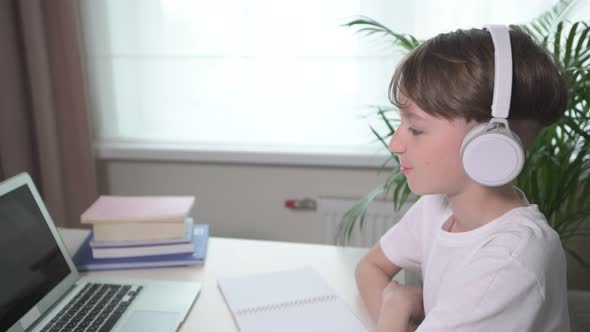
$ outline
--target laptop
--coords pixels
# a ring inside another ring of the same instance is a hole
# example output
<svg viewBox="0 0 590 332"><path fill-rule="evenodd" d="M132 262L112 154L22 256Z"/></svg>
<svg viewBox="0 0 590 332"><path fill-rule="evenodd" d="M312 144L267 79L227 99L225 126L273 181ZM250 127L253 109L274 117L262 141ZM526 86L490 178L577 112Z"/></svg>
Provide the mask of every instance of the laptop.
<svg viewBox="0 0 590 332"><path fill-rule="evenodd" d="M184 320L201 289L200 283L146 280L122 280L80 275L73 262L30 176L26 172L0 183L0 331L30 331L34 332L47 331L156 331L161 332L177 330Z"/></svg>

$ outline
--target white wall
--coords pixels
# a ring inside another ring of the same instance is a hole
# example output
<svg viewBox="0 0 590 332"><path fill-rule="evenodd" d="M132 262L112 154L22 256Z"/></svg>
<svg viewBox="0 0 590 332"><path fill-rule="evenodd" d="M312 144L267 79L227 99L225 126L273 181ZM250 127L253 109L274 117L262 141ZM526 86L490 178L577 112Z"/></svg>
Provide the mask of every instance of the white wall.
<svg viewBox="0 0 590 332"><path fill-rule="evenodd" d="M384 182L387 173L378 169L360 168L304 167L185 162L111 161L99 161L99 181L101 193L134 195L179 194L196 195L196 201L192 215L197 222L210 224L212 234L218 236L319 243L322 241L320 219L315 212L290 210L284 207L285 200L308 197L316 199L322 196L359 198Z"/></svg>

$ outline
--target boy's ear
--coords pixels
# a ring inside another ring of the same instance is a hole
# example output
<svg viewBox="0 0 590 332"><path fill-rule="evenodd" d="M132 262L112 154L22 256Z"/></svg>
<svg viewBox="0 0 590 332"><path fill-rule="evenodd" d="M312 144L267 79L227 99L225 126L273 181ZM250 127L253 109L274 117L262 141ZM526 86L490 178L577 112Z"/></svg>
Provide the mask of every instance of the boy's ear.
<svg viewBox="0 0 590 332"><path fill-rule="evenodd" d="M526 119L509 119L509 125L511 130L518 135L522 142L524 151L527 151L529 146L533 143L537 136L544 126L540 122L536 120Z"/></svg>

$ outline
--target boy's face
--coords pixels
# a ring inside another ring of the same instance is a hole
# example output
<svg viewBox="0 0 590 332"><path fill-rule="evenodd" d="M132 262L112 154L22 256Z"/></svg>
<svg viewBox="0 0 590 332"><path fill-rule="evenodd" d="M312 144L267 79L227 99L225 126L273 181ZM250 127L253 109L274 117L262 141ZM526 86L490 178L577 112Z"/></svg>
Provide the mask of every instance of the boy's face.
<svg viewBox="0 0 590 332"><path fill-rule="evenodd" d="M461 118L453 120L448 120L431 116L415 105L412 100L401 100L406 107L401 111L401 122L390 142L389 149L399 156L401 166L400 170L406 176L408 184L412 192L419 195L434 194L454 194L471 181L465 174L461 164L460 155L460 149L463 139L469 130L476 126L475 122L468 122Z"/></svg>

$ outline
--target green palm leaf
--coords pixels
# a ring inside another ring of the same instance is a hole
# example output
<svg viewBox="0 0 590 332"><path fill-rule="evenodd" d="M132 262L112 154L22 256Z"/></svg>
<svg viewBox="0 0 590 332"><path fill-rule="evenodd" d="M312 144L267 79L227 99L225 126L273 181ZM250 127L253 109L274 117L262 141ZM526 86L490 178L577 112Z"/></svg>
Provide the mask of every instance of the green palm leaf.
<svg viewBox="0 0 590 332"><path fill-rule="evenodd" d="M545 44L549 34L555 30L555 26L570 14L577 4L577 0L567 0L565 1L560 1L544 13L527 24L522 26L537 42Z"/></svg>
<svg viewBox="0 0 590 332"><path fill-rule="evenodd" d="M384 25L372 19L365 16L356 16L354 19L344 24L345 27L356 27L358 32L363 33L366 35L381 34L391 39L394 46L400 46L408 52L418 46L421 42L411 35L398 33L393 31Z"/></svg>

